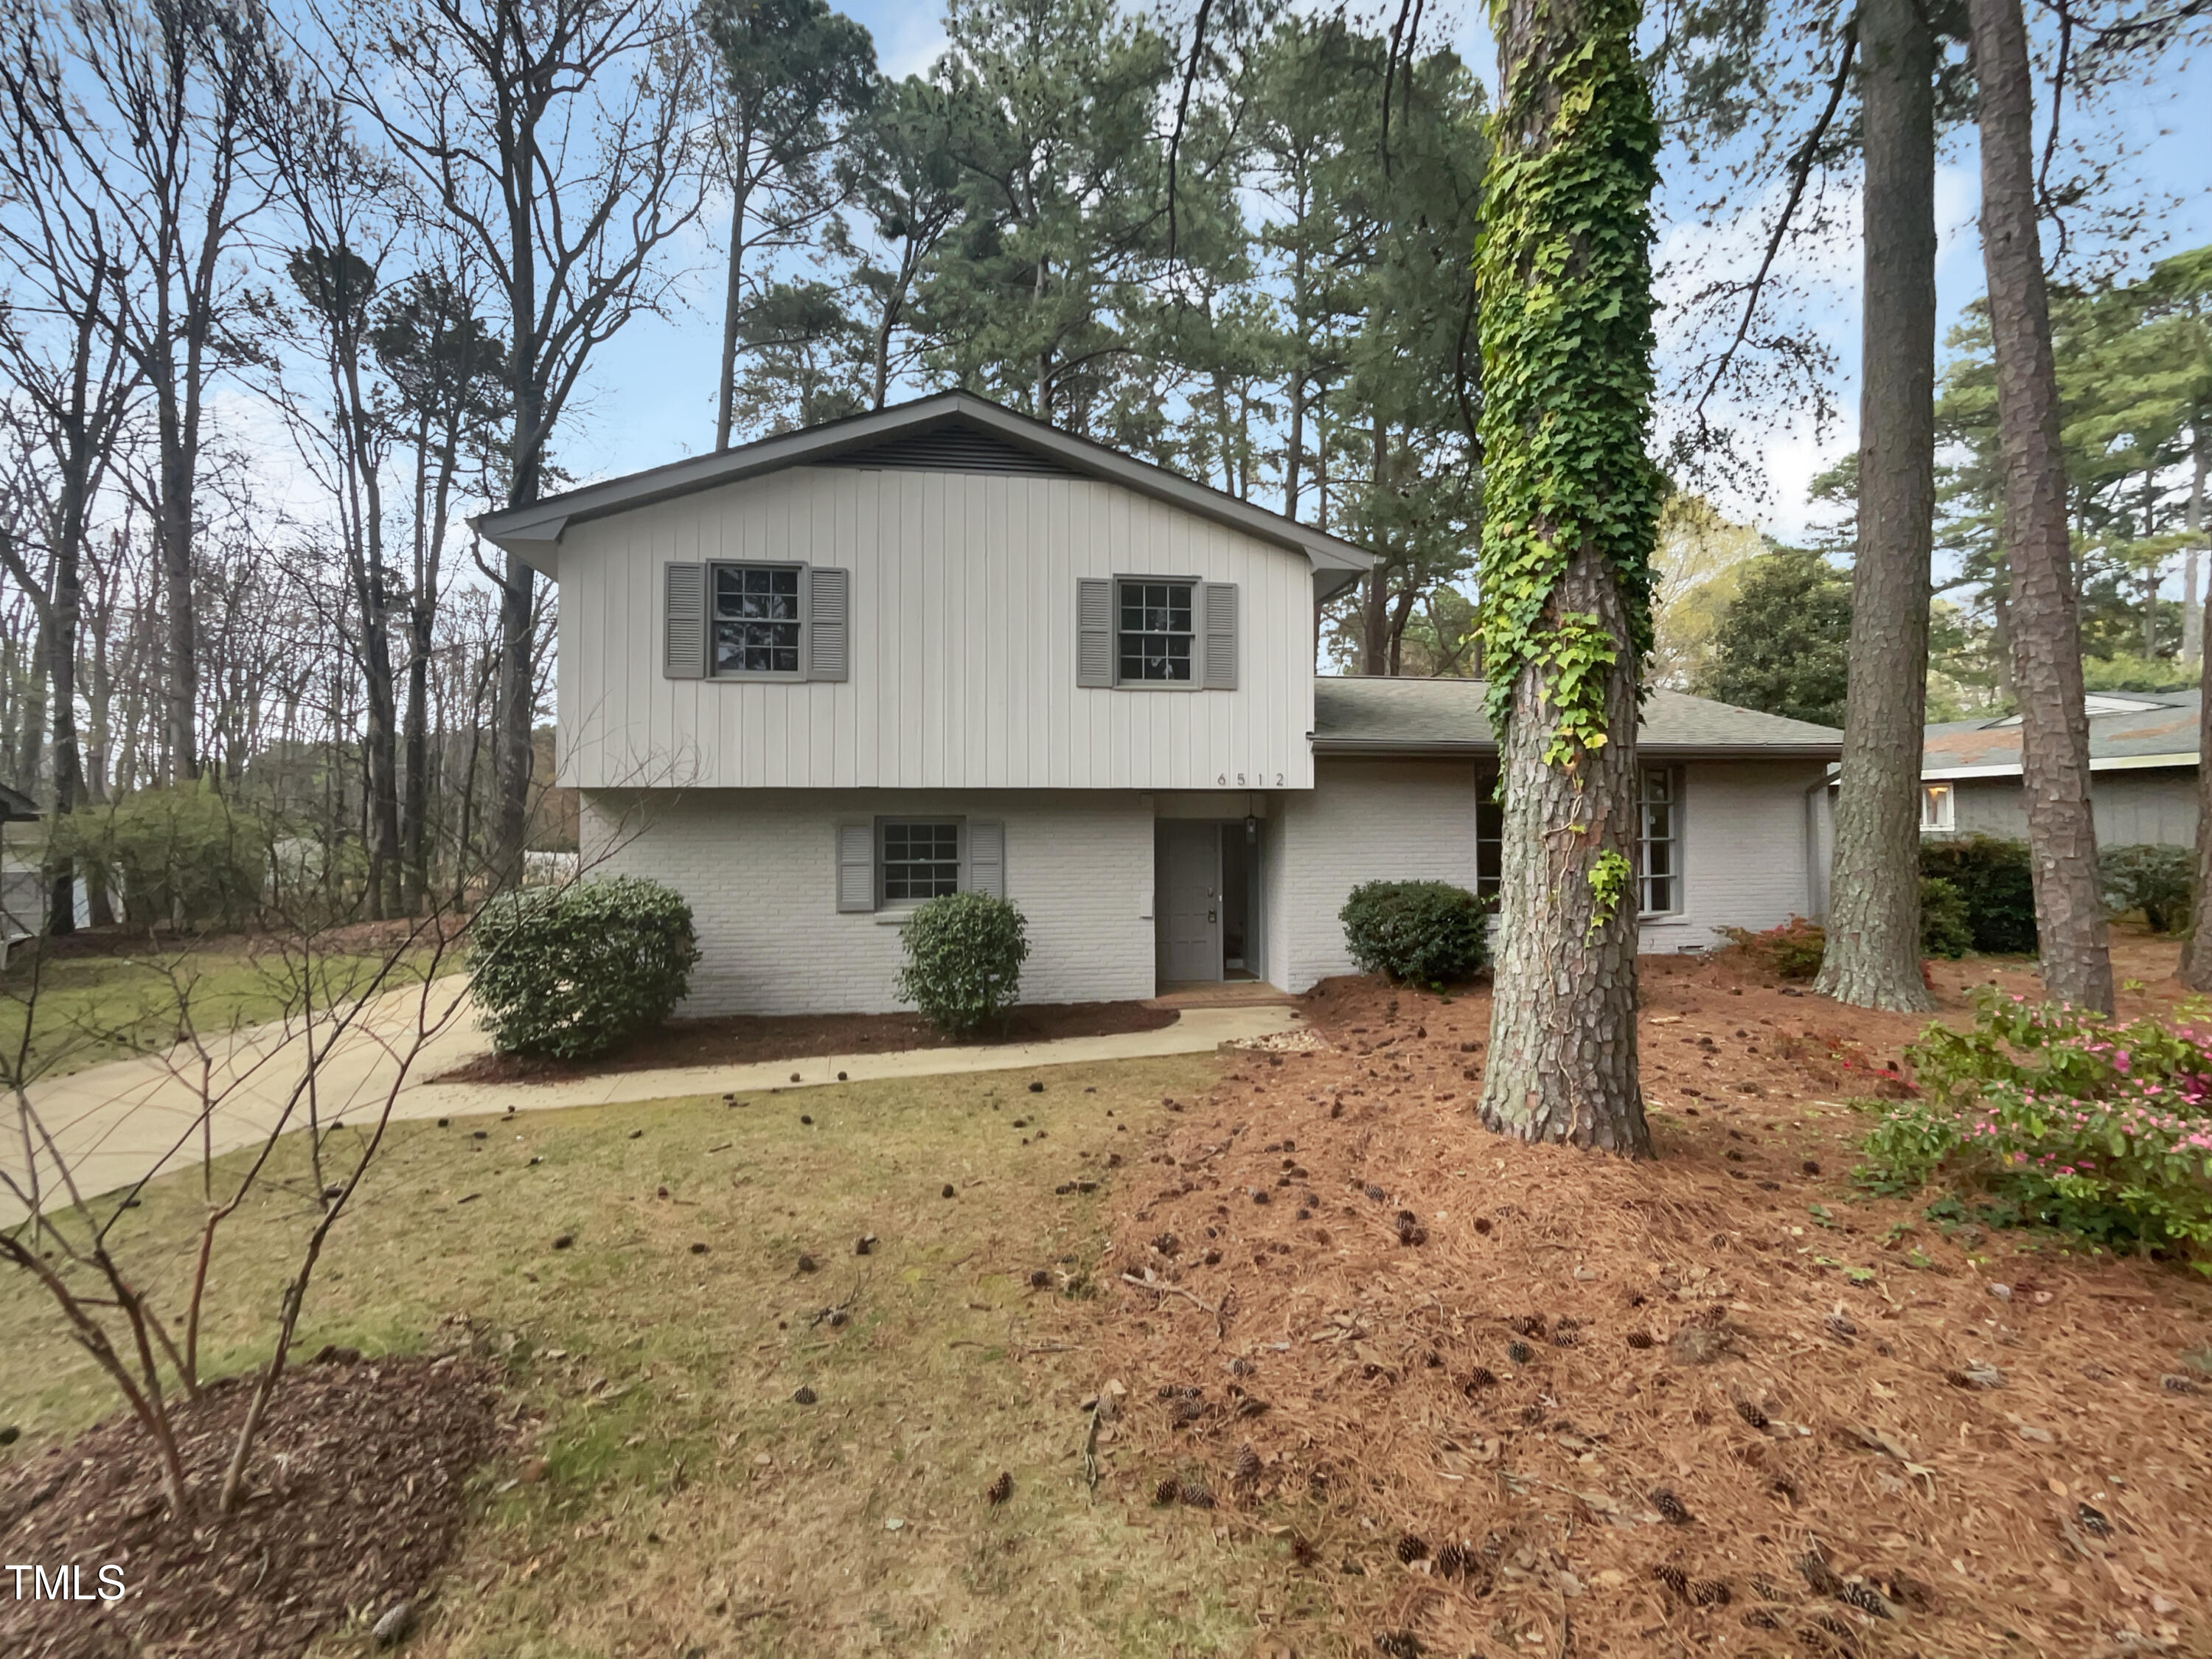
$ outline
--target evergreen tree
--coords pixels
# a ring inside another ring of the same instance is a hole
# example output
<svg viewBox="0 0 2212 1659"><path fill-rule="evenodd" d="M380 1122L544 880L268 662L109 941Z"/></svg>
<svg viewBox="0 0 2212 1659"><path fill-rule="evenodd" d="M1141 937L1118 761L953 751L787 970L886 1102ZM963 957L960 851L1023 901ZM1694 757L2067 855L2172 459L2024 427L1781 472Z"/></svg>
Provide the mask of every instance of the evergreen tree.
<svg viewBox="0 0 2212 1659"><path fill-rule="evenodd" d="M1850 580L1815 551L1778 546L1741 568L1738 597L1723 613L1714 632L1712 654L1696 687L1700 695L1764 712L1839 727L1845 714L1850 610Z"/></svg>

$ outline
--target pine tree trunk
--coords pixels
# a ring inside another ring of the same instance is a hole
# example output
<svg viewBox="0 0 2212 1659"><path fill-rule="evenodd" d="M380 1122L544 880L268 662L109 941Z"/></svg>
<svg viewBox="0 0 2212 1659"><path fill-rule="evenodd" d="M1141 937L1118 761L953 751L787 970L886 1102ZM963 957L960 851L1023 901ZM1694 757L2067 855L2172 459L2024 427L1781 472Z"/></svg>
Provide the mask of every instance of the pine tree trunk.
<svg viewBox="0 0 2212 1659"><path fill-rule="evenodd" d="M1845 732L1834 823L1834 861L1826 950L1815 988L1835 1000L1858 1006L1923 1012L1936 1006L1922 976L1918 890L1918 796L1924 720L1934 506L1935 262L1933 74L1936 62L1930 26L1917 0L1868 0L1859 14L1865 161L1860 487Z"/></svg>
<svg viewBox="0 0 2212 1659"><path fill-rule="evenodd" d="M1485 1125L1503 1133L1645 1157L1652 1149L1640 1099L1636 1035L1638 896L1630 872L1636 848L1638 678L1650 636L1649 596L1658 488L1647 457L1650 388L1650 204L1658 134L1632 46L1640 9L1631 0L1510 0L1495 11L1502 94L1493 127L1492 200L1476 254L1486 394L1481 419L1489 494L1481 550L1485 649L1501 677L1500 761L1504 786L1504 843L1490 1048L1479 1113Z"/></svg>
<svg viewBox="0 0 2212 1659"><path fill-rule="evenodd" d="M2113 985L2099 884L2081 653L2066 513L2066 477L2045 281L2039 252L2034 179L2033 92L2021 0L1969 0L1982 155L1982 236L1996 368L2011 586L2009 611L2042 976L2046 994L2061 1003L2112 1013Z"/></svg>

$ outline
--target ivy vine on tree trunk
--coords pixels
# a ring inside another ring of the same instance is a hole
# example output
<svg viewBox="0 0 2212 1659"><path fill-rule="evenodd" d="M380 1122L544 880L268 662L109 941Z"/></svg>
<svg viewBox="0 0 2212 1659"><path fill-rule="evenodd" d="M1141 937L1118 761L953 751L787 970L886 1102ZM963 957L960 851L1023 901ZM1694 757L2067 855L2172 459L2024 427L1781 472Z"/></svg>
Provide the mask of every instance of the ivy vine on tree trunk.
<svg viewBox="0 0 2212 1659"><path fill-rule="evenodd" d="M1486 519L1481 547L1482 641L1504 788L1504 855L1491 1046L1480 1115L1498 1132L1644 1156L1651 1151L1638 1085L1635 1026L1638 914L1632 856L1638 799L1635 735L1640 666L1651 641L1650 594L1661 481L1646 453L1651 388L1650 205L1659 133L1632 44L1641 10L1637 0L1496 0L1492 12L1502 85L1484 226L1474 253L1485 389Z"/></svg>

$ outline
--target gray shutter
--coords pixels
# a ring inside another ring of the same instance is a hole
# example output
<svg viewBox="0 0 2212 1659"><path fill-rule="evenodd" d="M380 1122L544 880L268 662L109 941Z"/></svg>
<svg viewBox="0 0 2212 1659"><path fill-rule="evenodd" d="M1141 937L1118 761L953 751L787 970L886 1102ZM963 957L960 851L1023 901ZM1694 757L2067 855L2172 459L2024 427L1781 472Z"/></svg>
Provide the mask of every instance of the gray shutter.
<svg viewBox="0 0 2212 1659"><path fill-rule="evenodd" d="M840 912L868 912L876 909L875 831L872 823L840 823L836 830L836 884L837 908Z"/></svg>
<svg viewBox="0 0 2212 1659"><path fill-rule="evenodd" d="M1234 584L1208 582L1203 585L1204 671L1204 689L1236 690L1237 685L1238 587Z"/></svg>
<svg viewBox="0 0 2212 1659"><path fill-rule="evenodd" d="M1114 684L1114 583L1111 579L1079 578L1078 613L1078 686L1087 688L1111 688Z"/></svg>
<svg viewBox="0 0 2212 1659"><path fill-rule="evenodd" d="M705 677L707 668L708 622L708 565L672 562L664 566L664 676L672 679L696 679Z"/></svg>
<svg viewBox="0 0 2212 1659"><path fill-rule="evenodd" d="M809 680L843 682L848 678L849 649L849 572L842 568L811 567L807 573L809 646L807 675Z"/></svg>
<svg viewBox="0 0 2212 1659"><path fill-rule="evenodd" d="M1004 828L1001 823L970 823L967 827L969 890L999 898L1006 897Z"/></svg>

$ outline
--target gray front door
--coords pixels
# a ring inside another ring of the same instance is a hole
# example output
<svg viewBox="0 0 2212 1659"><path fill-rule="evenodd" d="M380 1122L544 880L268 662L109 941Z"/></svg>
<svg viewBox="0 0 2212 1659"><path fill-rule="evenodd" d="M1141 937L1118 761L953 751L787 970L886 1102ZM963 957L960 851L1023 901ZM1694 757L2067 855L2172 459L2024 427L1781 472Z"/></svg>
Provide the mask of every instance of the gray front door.
<svg viewBox="0 0 2212 1659"><path fill-rule="evenodd" d="M1212 822L1169 820L1158 825L1157 887L1158 894L1158 979L1164 982L1220 980L1223 976L1219 887L1219 830Z"/></svg>

